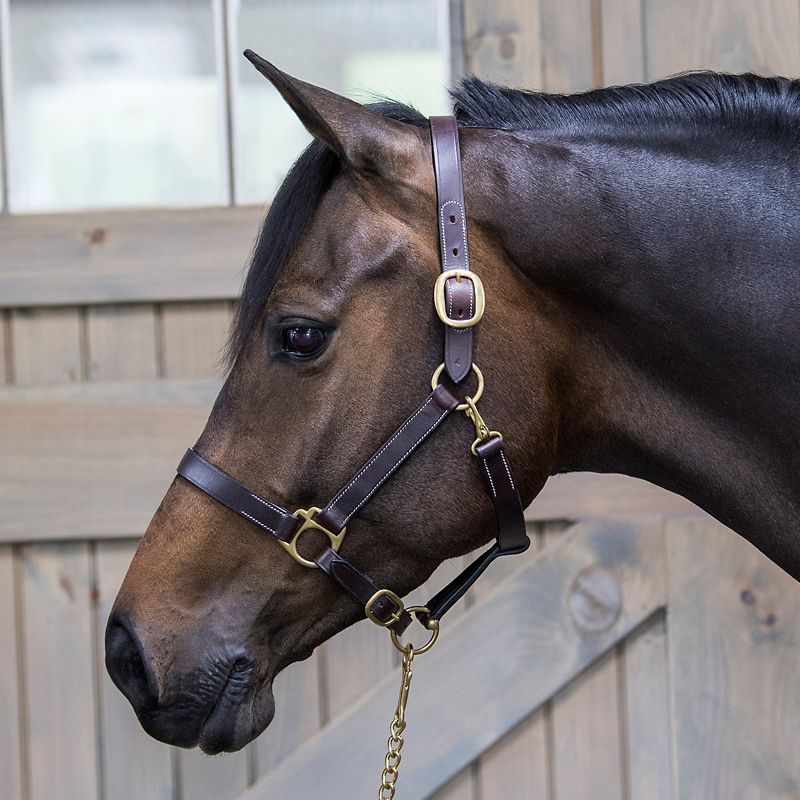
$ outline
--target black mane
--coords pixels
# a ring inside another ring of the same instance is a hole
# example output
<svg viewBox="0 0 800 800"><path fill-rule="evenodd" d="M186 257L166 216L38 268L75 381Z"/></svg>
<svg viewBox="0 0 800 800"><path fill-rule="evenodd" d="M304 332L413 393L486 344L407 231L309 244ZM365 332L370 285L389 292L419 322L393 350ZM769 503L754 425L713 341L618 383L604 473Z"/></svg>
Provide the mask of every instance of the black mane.
<svg viewBox="0 0 800 800"><path fill-rule="evenodd" d="M538 131L578 133L609 125L646 124L658 130L690 123L696 131L717 122L721 131L766 135L800 135L800 81L777 77L763 77L752 74L732 75L697 71L649 84L604 88L571 95L549 94L502 87L469 75L451 93L455 112L460 127L478 127L512 131ZM253 329L260 325L264 306L286 260L297 243L320 200L340 170L340 160L321 141L313 141L298 158L274 198L255 244L227 350L229 365L235 359ZM412 107L388 100L370 106L387 117L422 127L428 120Z"/></svg>
<svg viewBox="0 0 800 800"><path fill-rule="evenodd" d="M738 75L704 72L693 72L651 83L604 88L569 95L540 93L503 87L469 76L451 93L459 125L507 130L550 131L591 131L603 125L646 124L660 130L689 122L696 128L711 123L724 123L726 128L761 133L796 131L800 118L800 81L779 77L764 77L749 73Z"/></svg>

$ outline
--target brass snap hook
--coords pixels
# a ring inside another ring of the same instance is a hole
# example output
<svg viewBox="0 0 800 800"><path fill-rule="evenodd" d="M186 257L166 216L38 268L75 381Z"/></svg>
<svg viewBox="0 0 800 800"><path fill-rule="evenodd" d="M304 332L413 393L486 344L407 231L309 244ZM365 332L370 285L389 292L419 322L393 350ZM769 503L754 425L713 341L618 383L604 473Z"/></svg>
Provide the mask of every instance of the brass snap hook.
<svg viewBox="0 0 800 800"><path fill-rule="evenodd" d="M473 442L470 448L473 455L478 458L477 447L480 443L484 442L493 437L499 437L502 441L502 436L498 431L490 430L488 425L482 417L478 410L476 402L477 398L467 396L465 399L468 406L464 413L473 423L475 428L476 438Z"/></svg>

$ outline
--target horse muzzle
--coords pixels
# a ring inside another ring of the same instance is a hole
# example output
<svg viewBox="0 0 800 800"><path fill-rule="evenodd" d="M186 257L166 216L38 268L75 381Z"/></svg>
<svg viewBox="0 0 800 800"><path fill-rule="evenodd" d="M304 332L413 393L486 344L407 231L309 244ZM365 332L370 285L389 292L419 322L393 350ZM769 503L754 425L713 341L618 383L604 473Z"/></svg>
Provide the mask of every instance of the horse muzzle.
<svg viewBox="0 0 800 800"><path fill-rule="evenodd" d="M192 668L182 669L180 665L188 657L178 658L164 674L158 675L152 666L154 662L142 637L126 614L114 613L109 620L105 636L107 669L114 683L130 702L141 724L148 734L168 744L189 748L198 746L208 755L239 750L266 728L273 718L275 709L271 680L265 680L257 659L245 647L224 645L216 642L211 652L191 654Z"/></svg>

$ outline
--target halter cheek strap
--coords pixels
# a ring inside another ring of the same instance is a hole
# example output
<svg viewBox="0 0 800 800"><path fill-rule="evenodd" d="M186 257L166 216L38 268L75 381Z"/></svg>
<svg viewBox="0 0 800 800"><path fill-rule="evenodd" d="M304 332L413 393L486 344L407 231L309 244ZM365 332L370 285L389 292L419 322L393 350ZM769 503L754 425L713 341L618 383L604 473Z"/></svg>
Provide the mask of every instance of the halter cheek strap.
<svg viewBox="0 0 800 800"><path fill-rule="evenodd" d="M455 116L432 116L430 122L434 167L438 206L438 223L442 273L436 287L436 310L445 327L444 363L448 375L454 383L459 383L471 372L473 352L473 328L480 321L485 305L483 288L479 278L470 272L467 234L466 213L458 133Z"/></svg>
<svg viewBox="0 0 800 800"><path fill-rule="evenodd" d="M465 208L457 125L454 117L430 118L437 194L442 270L434 289L434 307L445 328L444 361L434 374L431 393L323 508L300 509L290 512L252 490L189 448L176 470L181 477L275 538L301 566L321 569L363 607L366 616L380 626L390 628L394 637L402 634L413 620L400 597L389 589L381 588L339 553L349 521L453 411L463 411L474 425L476 437L471 448L483 474L497 523L496 542L423 607L411 609L426 626L437 632L438 622L497 557L522 552L529 546L522 505L501 434L490 430L476 407L483 390L483 376L473 361L473 329L483 314L485 302L482 281L469 269ZM471 371L478 377L478 389L461 404L438 380L444 369L455 384L461 382ZM311 559L297 548L302 535L311 529L326 536L329 544Z"/></svg>

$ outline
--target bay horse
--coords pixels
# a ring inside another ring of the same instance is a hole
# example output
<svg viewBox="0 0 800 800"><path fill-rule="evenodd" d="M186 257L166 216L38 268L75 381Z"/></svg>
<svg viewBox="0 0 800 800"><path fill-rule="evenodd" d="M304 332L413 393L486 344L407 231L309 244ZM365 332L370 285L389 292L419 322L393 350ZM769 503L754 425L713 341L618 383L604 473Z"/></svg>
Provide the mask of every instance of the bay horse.
<svg viewBox="0 0 800 800"><path fill-rule="evenodd" d="M473 345L487 385L481 408L502 433L524 505L531 503L550 475L577 470L631 474L681 494L741 534L794 577L800 579L800 353L800 283L797 265L800 237L800 83L788 79L696 73L638 86L608 88L567 96L511 90L468 77L452 92L460 136L472 263L491 297ZM248 53L314 137L276 194L255 246L229 344L229 374L194 450L260 494L285 506L328 498L422 399L440 358L441 333L429 292L440 267L431 143L426 119L409 107L387 102L366 107L294 78ZM362 616L364 611L318 570L304 569L257 527L177 476L152 519L116 599L106 632L106 667L149 733L162 741L215 753L240 749L266 728L275 713L271 684L277 673ZM342 552L381 585L403 594L420 585L443 560L471 551L491 538L495 523L479 470L464 443L464 418L451 414L435 444L427 443L350 524Z"/></svg>

